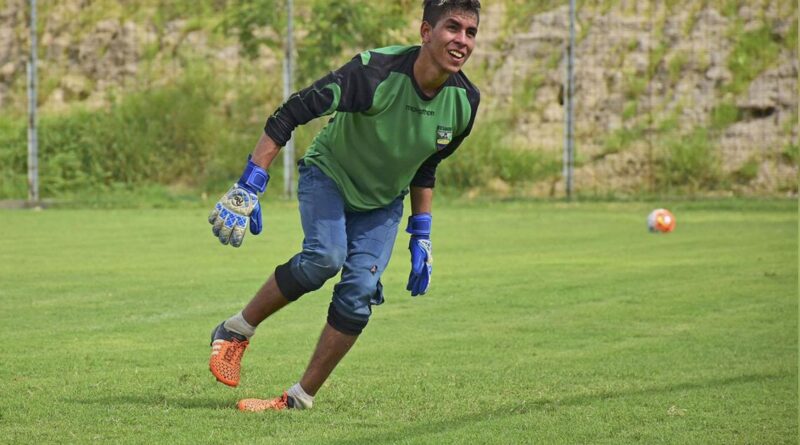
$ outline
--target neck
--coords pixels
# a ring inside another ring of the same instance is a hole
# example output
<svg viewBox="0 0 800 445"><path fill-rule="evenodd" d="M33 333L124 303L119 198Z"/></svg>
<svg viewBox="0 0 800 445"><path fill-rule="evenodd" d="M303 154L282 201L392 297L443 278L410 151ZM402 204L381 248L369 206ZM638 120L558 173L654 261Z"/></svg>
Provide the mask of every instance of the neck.
<svg viewBox="0 0 800 445"><path fill-rule="evenodd" d="M445 82L449 79L450 74L439 69L435 65L432 58L423 45L417 58L414 64L413 71L414 77L417 84L424 93L429 96L434 96Z"/></svg>

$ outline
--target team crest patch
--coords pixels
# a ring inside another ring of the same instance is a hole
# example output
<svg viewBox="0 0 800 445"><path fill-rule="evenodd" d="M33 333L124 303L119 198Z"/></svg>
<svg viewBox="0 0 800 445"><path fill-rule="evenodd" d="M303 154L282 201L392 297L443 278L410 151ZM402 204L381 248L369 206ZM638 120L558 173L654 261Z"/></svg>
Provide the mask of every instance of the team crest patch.
<svg viewBox="0 0 800 445"><path fill-rule="evenodd" d="M452 141L453 129L452 127L447 127L439 125L437 127L436 142L437 146L437 150L442 150Z"/></svg>

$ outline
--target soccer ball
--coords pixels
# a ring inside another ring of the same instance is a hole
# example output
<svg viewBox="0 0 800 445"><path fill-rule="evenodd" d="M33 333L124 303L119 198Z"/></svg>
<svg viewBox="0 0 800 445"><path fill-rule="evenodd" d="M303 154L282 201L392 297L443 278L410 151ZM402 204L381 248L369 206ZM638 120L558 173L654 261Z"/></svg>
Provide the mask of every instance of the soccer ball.
<svg viewBox="0 0 800 445"><path fill-rule="evenodd" d="M667 233L673 231L675 227L675 217L669 210L663 209L655 209L648 215L647 222L649 231L656 233Z"/></svg>

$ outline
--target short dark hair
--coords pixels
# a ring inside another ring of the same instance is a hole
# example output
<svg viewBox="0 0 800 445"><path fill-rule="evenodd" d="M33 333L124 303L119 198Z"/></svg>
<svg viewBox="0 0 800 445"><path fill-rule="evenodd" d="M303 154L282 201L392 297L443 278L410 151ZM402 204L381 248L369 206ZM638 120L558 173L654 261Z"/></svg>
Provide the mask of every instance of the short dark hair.
<svg viewBox="0 0 800 445"><path fill-rule="evenodd" d="M423 16L422 20L429 23L434 28L442 16L455 10L469 12L475 14L479 22L480 16L480 10L481 6L479 0L423 0Z"/></svg>

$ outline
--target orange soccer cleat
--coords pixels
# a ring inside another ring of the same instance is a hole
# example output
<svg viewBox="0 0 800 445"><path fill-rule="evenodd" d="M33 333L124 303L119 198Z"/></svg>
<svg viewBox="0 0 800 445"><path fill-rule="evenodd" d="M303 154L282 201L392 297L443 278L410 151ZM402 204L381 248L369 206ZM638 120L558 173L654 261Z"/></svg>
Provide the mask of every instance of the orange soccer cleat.
<svg viewBox="0 0 800 445"><path fill-rule="evenodd" d="M244 399L239 401L237 406L240 411L253 412L260 412L269 410L276 411L292 408L296 405L294 399L284 392L282 396L277 398L264 400L265 399Z"/></svg>
<svg viewBox="0 0 800 445"><path fill-rule="evenodd" d="M249 344L247 338L237 333L226 330L222 323L213 330L211 341L212 350L209 362L209 369L218 381L226 385L234 387L238 385L240 380L240 368L241 360L245 350Z"/></svg>

